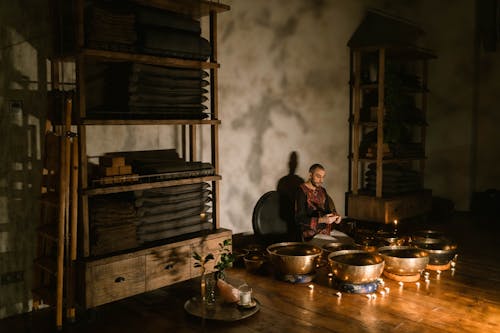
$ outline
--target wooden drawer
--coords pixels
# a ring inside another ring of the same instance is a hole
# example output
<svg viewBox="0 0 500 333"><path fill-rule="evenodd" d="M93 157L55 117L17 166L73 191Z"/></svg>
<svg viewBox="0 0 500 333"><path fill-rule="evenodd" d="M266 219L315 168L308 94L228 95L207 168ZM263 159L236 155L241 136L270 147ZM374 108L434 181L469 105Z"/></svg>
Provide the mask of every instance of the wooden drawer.
<svg viewBox="0 0 500 333"><path fill-rule="evenodd" d="M191 263L190 256L190 246L183 246L170 249L153 251L150 254L146 255L146 290L152 290L185 280L190 279L190 267Z"/></svg>
<svg viewBox="0 0 500 333"><path fill-rule="evenodd" d="M95 262L88 266L86 272L86 307L93 307L127 297L141 293L145 291L145 255L139 256L102 264Z"/></svg>
<svg viewBox="0 0 500 333"><path fill-rule="evenodd" d="M214 270L214 266L219 259L219 249L220 251L219 243L221 243L226 239L231 239L231 234L225 236L209 239L202 239L192 245L191 253L193 254L195 251L203 257L209 253L211 253L214 255L215 259L206 264L206 273L213 272ZM190 265L191 269L191 278L196 277L201 275L201 268L195 268L194 265L197 261L190 257L191 263Z"/></svg>

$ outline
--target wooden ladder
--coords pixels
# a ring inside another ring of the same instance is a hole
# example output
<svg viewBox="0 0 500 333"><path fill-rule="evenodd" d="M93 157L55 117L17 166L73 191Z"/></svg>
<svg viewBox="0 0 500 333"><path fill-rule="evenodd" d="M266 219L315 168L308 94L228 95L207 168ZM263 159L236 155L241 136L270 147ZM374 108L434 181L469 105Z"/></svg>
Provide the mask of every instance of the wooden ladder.
<svg viewBox="0 0 500 333"><path fill-rule="evenodd" d="M77 222L78 200L77 192L78 184L78 145L77 138L71 131L71 120L74 93L57 91L52 90L55 102L53 107L63 111L59 120L52 121L48 119L45 134L45 143L43 157L43 167L40 202L40 224L37 230L38 240L36 257L34 261L33 309L37 310L44 305L55 306L56 314L56 325L58 329L62 329L63 319L63 308L66 307L66 317L73 322L75 318L75 278L74 269L77 253Z"/></svg>

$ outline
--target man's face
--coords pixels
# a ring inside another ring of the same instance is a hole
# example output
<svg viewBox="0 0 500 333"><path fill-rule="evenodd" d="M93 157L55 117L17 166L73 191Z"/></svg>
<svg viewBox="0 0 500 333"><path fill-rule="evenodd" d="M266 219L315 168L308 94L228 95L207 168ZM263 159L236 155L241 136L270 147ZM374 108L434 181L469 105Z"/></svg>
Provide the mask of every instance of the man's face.
<svg viewBox="0 0 500 333"><path fill-rule="evenodd" d="M310 174L311 180L311 184L315 187L321 186L323 183L325 176L325 170L318 168L317 168Z"/></svg>

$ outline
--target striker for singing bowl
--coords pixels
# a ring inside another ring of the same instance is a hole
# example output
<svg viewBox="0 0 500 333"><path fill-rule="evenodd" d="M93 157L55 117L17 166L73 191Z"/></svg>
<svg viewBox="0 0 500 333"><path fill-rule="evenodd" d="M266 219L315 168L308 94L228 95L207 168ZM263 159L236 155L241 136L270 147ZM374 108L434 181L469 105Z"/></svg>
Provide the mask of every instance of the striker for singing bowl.
<svg viewBox="0 0 500 333"><path fill-rule="evenodd" d="M379 254L385 259L385 270L390 273L405 276L414 275L418 274L425 269L429 261L429 254L425 251L414 247L406 246L385 246L378 249Z"/></svg>
<svg viewBox="0 0 500 333"><path fill-rule="evenodd" d="M287 275L298 275L309 274L315 269L317 260L322 253L321 248L313 245L300 242L284 242L273 244L267 247L267 251L269 255L274 268L277 269L280 274Z"/></svg>
<svg viewBox="0 0 500 333"><path fill-rule="evenodd" d="M328 255L328 259L331 270L336 279L343 282L354 284L359 284L372 282L378 279L384 270L384 258L378 254L361 250L342 250L333 252Z"/></svg>
<svg viewBox="0 0 500 333"><path fill-rule="evenodd" d="M449 240L445 239L434 239L428 238L424 240L414 241L413 245L418 248L426 251L429 255L429 265L445 265L449 263L454 257L457 251L457 244Z"/></svg>

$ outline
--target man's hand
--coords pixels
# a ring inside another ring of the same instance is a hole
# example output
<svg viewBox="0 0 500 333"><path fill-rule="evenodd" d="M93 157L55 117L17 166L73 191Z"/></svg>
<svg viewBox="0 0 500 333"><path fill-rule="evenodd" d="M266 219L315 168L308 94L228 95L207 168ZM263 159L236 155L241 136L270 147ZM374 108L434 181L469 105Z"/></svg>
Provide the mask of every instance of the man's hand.
<svg viewBox="0 0 500 333"><path fill-rule="evenodd" d="M334 224L338 224L341 222L342 218L341 216L333 213L331 213L324 216L325 220L325 223L329 224L336 223Z"/></svg>

